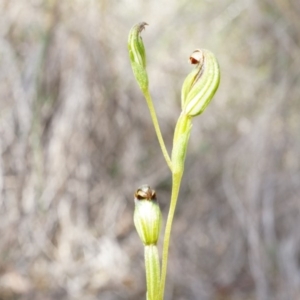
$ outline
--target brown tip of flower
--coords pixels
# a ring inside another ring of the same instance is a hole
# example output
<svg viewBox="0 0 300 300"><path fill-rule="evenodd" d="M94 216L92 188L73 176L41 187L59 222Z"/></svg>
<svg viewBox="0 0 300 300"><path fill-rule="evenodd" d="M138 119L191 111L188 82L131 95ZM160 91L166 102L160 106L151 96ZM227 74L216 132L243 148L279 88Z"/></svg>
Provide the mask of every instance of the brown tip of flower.
<svg viewBox="0 0 300 300"><path fill-rule="evenodd" d="M149 24L145 22L142 22L138 24L139 29L137 30L140 32L142 32L144 30L146 25L150 25Z"/></svg>
<svg viewBox="0 0 300 300"><path fill-rule="evenodd" d="M203 61L203 54L201 50L197 49L195 50L194 51L189 58L190 59L190 63L193 64L198 64L198 63Z"/></svg>
<svg viewBox="0 0 300 300"><path fill-rule="evenodd" d="M156 200L156 194L155 190L153 190L147 185L143 185L139 188L138 188L134 195L137 200L146 200L150 201L152 200Z"/></svg>

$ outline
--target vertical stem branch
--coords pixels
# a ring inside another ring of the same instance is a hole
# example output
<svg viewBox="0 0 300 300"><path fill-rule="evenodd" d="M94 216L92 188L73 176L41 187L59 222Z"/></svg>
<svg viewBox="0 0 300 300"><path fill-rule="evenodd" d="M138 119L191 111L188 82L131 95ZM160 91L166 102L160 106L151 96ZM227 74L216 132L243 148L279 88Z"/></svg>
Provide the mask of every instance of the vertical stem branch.
<svg viewBox="0 0 300 300"><path fill-rule="evenodd" d="M170 239L172 224L175 212L180 186L183 173L183 169L180 173L173 174L172 181L173 181L172 186L172 191L170 207L167 221L165 230L164 239L163 249L162 260L162 267L159 298L161 300L163 300L165 287L165 284L167 272L168 256Z"/></svg>
<svg viewBox="0 0 300 300"><path fill-rule="evenodd" d="M158 300L157 296L158 296L159 292L160 276L160 266L159 259L158 250L156 245L145 245L145 253L144 251L145 259L146 278L147 284L147 300Z"/></svg>
<svg viewBox="0 0 300 300"><path fill-rule="evenodd" d="M151 117L156 133L162 152L165 159L171 171L172 171L172 163L164 142L160 129L159 125L155 111L151 97L148 91L146 92L144 92L144 97L145 96L150 113Z"/></svg>
<svg viewBox="0 0 300 300"><path fill-rule="evenodd" d="M160 296L159 300L163 300L167 270L168 256L169 247L172 224L175 212L178 197L182 178L184 170L184 165L187 147L190 135L191 128L192 126L190 117L182 113L179 118L177 122L174 134L172 154L172 190L170 207L165 231L163 248L162 263L162 269L160 287Z"/></svg>

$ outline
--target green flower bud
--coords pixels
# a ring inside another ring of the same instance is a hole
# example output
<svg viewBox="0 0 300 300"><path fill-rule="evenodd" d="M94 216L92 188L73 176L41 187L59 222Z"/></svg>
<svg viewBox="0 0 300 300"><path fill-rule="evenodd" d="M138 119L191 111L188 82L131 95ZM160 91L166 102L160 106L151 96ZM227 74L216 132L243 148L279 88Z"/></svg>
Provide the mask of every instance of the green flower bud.
<svg viewBox="0 0 300 300"><path fill-rule="evenodd" d="M147 91L148 87L148 78L146 70L146 54L145 49L142 38L141 38L140 34L147 24L146 22L141 22L132 27L129 33L128 41L128 45L129 55L133 72L136 79L140 87L143 92Z"/></svg>
<svg viewBox="0 0 300 300"><path fill-rule="evenodd" d="M204 49L196 49L190 57L191 64L196 64L196 68L187 76L183 84L182 88L181 99L182 109L185 114L192 117L196 116L202 113L205 109L211 100L218 88L220 80L220 72L218 63L213 53L208 50Z"/></svg>
<svg viewBox="0 0 300 300"><path fill-rule="evenodd" d="M151 189L148 185L142 185L135 193L135 201L134 222L135 226L140 238L144 245L156 245L160 234L161 222L162 218L160 209L156 199L156 195L155 191Z"/></svg>

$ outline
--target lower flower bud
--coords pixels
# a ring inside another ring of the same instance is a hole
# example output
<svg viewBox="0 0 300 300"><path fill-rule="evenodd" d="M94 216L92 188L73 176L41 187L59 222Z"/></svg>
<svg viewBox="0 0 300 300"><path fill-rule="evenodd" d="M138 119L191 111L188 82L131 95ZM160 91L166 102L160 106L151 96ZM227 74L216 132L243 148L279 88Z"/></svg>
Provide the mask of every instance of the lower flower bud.
<svg viewBox="0 0 300 300"><path fill-rule="evenodd" d="M135 201L134 222L135 226L140 238L144 245L155 245L158 240L160 232L162 218L161 213L156 197L155 191L151 189L148 185L142 185L135 193Z"/></svg>

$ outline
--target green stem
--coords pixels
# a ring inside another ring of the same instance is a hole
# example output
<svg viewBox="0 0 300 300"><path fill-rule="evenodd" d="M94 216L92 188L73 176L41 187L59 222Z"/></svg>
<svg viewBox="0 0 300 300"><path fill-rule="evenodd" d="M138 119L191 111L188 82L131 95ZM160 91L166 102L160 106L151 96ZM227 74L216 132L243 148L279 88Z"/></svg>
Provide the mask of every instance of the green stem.
<svg viewBox="0 0 300 300"><path fill-rule="evenodd" d="M147 93L145 90L144 94L150 113L151 117L156 133L162 152L165 159L171 171L172 171L172 163L164 142L160 129L158 121L153 104L150 94L147 90Z"/></svg>
<svg viewBox="0 0 300 300"><path fill-rule="evenodd" d="M144 256L145 254L145 267L146 271L147 291L147 300L158 300L159 289L160 279L160 264L159 259L158 250L156 245L145 245L144 249L145 251Z"/></svg>
<svg viewBox="0 0 300 300"><path fill-rule="evenodd" d="M165 285L167 270L168 257L170 238L173 219L175 212L180 186L183 173L183 169L181 173L173 174L172 179L172 191L170 207L167 221L165 230L164 239L163 249L162 260L162 270L161 274L160 291L160 295L158 299L163 300L164 294Z"/></svg>
<svg viewBox="0 0 300 300"><path fill-rule="evenodd" d="M182 178L184 171L184 165L187 147L190 135L191 128L192 126L190 117L183 113L182 112L177 122L174 134L172 154L172 190L170 207L167 220L165 231L163 248L162 263L162 267L160 287L160 300L163 300L167 270L168 256L169 247L172 224L175 212L176 206Z"/></svg>

